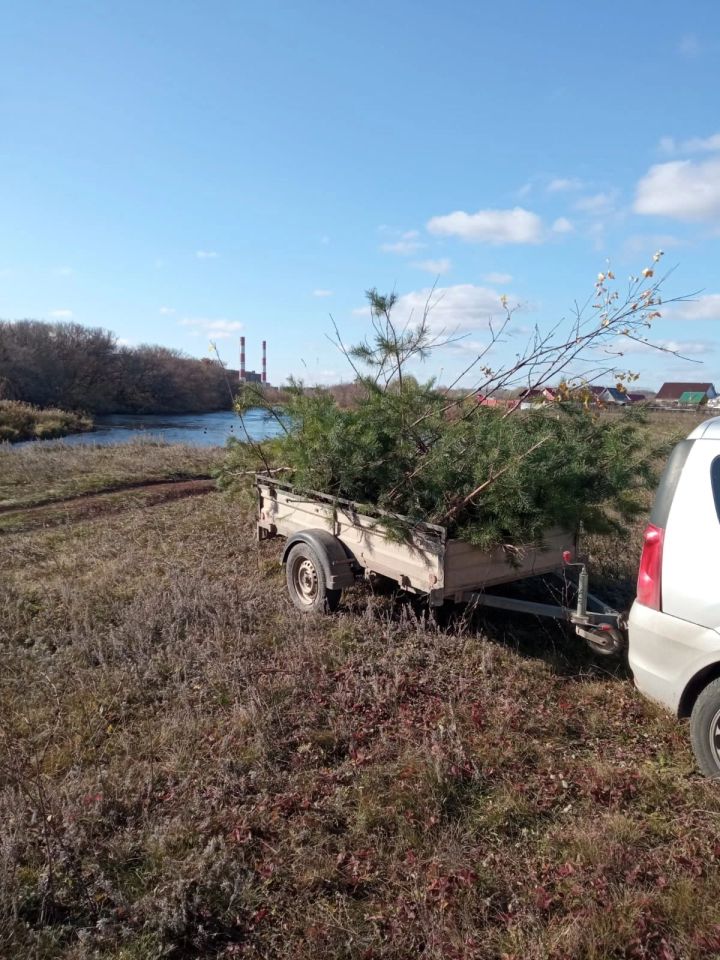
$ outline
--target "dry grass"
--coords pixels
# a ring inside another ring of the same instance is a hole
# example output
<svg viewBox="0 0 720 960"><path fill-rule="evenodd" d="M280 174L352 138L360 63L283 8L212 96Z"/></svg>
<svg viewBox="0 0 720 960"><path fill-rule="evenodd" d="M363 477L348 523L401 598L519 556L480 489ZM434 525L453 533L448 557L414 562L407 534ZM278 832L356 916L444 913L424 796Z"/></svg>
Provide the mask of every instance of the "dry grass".
<svg viewBox="0 0 720 960"><path fill-rule="evenodd" d="M471 622L459 616L440 627L421 608L361 590L349 594L341 614L328 619L302 619L286 601L275 542L255 543L251 513L217 492L205 496L0 538L0 636L5 664L0 683L0 955L17 958L132 960L166 957L379 958L595 958L703 958L720 952L720 793L695 774L684 727L636 695L622 665L595 661L557 627L499 615Z"/></svg>
<svg viewBox="0 0 720 960"><path fill-rule="evenodd" d="M0 441L14 442L30 439L46 439L64 436L70 433L82 432L92 430L93 422L89 416L56 408L40 408L28 403L0 399Z"/></svg>
<svg viewBox="0 0 720 960"><path fill-rule="evenodd" d="M139 439L124 444L72 446L61 443L47 445L41 444L15 448L0 444L0 511L56 501L101 491L126 488L140 482L190 478L208 476L219 455L217 448L166 443L162 441Z"/></svg>

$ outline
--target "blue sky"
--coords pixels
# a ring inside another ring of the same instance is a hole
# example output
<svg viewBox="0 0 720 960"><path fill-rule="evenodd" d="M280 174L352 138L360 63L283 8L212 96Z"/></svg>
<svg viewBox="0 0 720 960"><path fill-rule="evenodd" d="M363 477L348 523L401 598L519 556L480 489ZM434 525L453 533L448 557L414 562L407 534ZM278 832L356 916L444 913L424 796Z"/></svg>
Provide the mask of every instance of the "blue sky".
<svg viewBox="0 0 720 960"><path fill-rule="evenodd" d="M518 326L551 323L588 295L608 257L617 276L640 271L660 247L674 272L664 294L700 293L695 302L673 307L656 323L655 336L703 365L640 352L627 360L648 387L671 378L720 381L720 7L715 1L579 4L565 0L485 2L250 2L5 0L0 39L0 318L65 319L110 329L129 343L158 342L202 357L212 336L229 364L237 365L237 336L246 334L249 366L259 364L260 339L267 338L270 380L278 383L291 373L319 383L347 379L351 373L326 339L331 312L349 342L362 334L366 319L358 313L366 287L398 291L402 308L417 301L438 276L444 294L437 320L468 333L463 349L438 351L426 368L447 382L487 336L487 316L498 313L501 293L520 305Z"/></svg>

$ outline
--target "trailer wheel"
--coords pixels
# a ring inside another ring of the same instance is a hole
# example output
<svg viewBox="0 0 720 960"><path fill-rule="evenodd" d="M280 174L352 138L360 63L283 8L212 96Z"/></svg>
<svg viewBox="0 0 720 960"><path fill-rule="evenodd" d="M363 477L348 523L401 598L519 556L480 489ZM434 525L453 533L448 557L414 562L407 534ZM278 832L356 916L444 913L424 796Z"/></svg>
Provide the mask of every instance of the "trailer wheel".
<svg viewBox="0 0 720 960"><path fill-rule="evenodd" d="M712 778L720 778L720 679L716 679L707 685L695 701L690 720L690 730L692 746L698 766L705 775Z"/></svg>
<svg viewBox="0 0 720 960"><path fill-rule="evenodd" d="M291 549L286 562L286 579L289 596L295 607L304 612L330 613L337 609L342 593L341 589L328 589L323 564L314 549L304 543L298 543Z"/></svg>
<svg viewBox="0 0 720 960"><path fill-rule="evenodd" d="M606 627L589 631L584 634L587 644L594 653L604 656L614 656L622 652L627 645L626 639L621 630L614 628Z"/></svg>

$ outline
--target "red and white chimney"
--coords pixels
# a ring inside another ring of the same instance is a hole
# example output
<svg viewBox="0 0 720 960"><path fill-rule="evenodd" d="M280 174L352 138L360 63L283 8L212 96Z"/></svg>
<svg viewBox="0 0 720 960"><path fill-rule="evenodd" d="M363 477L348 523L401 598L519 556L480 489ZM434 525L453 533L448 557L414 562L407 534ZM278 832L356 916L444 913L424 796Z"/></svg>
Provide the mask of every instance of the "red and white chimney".
<svg viewBox="0 0 720 960"><path fill-rule="evenodd" d="M240 381L245 381L245 337L241 335L240 340L240 368L239 377Z"/></svg>
<svg viewBox="0 0 720 960"><path fill-rule="evenodd" d="M266 342L264 339L262 342L262 383L267 383L267 365L266 346Z"/></svg>

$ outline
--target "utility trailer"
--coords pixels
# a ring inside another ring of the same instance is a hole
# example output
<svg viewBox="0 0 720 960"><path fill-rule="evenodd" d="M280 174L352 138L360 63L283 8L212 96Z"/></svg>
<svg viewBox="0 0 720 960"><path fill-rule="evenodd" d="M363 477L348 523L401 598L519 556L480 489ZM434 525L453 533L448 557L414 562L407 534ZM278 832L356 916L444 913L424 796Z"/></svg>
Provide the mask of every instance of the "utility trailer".
<svg viewBox="0 0 720 960"><path fill-rule="evenodd" d="M426 596L431 606L441 606L447 601L498 608L568 621L596 652L607 654L619 652L624 646L626 626L622 615L589 593L586 565L576 561L576 535L562 530L549 531L541 546L499 547L487 552L463 541L448 537L445 527L392 515L393 521L407 524L407 535L401 542L390 536L381 519L390 515L322 493L300 490L267 474L257 474L258 508L257 536L260 541L278 536L286 538L282 557L289 595L294 605L303 612L332 612L337 608L343 590L363 578L386 577L408 592ZM571 607L530 601L486 592L490 589L538 576L558 573L570 567L577 569L577 603Z"/></svg>

